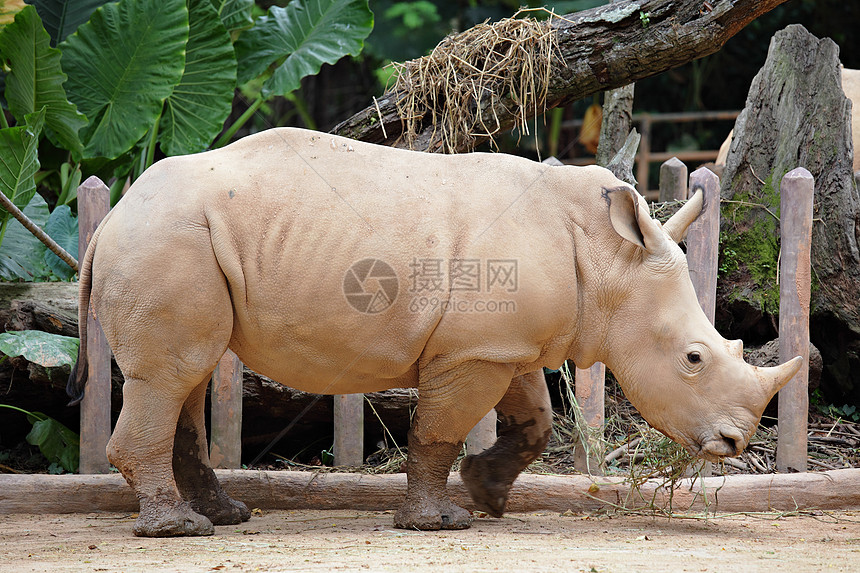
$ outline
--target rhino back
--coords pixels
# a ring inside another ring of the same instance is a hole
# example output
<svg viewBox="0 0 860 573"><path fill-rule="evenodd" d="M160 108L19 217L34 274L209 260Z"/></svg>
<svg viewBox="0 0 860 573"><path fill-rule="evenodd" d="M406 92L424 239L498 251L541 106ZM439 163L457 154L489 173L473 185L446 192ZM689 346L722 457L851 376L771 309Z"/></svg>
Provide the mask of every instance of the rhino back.
<svg viewBox="0 0 860 573"><path fill-rule="evenodd" d="M457 354L463 360L480 356L525 364L541 355L543 345L560 327L556 294L546 280L572 257L551 191L540 181L548 167L522 159L494 154L441 156L391 149L298 129L276 129L249 137L224 149L160 162L135 184L125 199L125 215L117 218L125 236L162 245L167 255L172 245L208 231L212 253L229 286L234 318L230 345L250 368L304 390L333 393L415 385L417 359L429 349L435 354ZM489 261L515 261L518 282L490 293ZM470 261L478 276L471 289L452 289L452 261ZM476 302L508 301L503 312L475 311ZM366 308L361 307L361 292L385 295ZM468 310L449 313L452 299ZM523 314L537 317L531 324L521 321ZM428 269L441 271L434 278L425 276ZM376 270L363 277L368 265L376 264Z"/></svg>

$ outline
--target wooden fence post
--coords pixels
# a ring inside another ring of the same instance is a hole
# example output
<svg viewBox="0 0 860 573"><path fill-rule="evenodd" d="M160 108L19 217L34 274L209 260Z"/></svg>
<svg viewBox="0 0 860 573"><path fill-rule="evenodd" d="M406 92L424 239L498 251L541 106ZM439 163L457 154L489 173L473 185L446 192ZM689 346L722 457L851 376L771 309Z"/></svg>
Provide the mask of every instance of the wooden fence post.
<svg viewBox="0 0 860 573"><path fill-rule="evenodd" d="M106 454L106 448L111 432L111 352L99 323L91 309L87 309L87 346L88 380L80 411L80 456L79 473L86 474L108 473L110 466ZM78 187L79 239L78 261L83 265L87 246L97 227L110 210L110 190L98 177L92 176Z"/></svg>
<svg viewBox="0 0 860 573"><path fill-rule="evenodd" d="M605 375L605 367L603 363L598 362L587 369L575 368L575 396L586 426L585 444L581 443L574 448L574 466L577 471L594 475L603 475L604 458L601 443L596 434L603 430L605 419L604 401Z"/></svg>
<svg viewBox="0 0 860 573"><path fill-rule="evenodd" d="M211 399L211 425L210 458L213 467L222 468L241 468L242 395L243 387L243 365L237 356L228 349L217 365L212 376Z"/></svg>
<svg viewBox="0 0 860 573"><path fill-rule="evenodd" d="M476 455L491 447L496 442L496 436L497 414L495 409L491 409L475 426L469 433L466 440L467 454L472 455Z"/></svg>
<svg viewBox="0 0 860 573"><path fill-rule="evenodd" d="M701 214L689 227L687 233L687 258L690 277L695 289L700 305L710 321L714 324L715 314L719 245L720 205L720 191L719 178L707 168L700 168L690 175L690 193L691 197L696 191L702 190L704 200Z"/></svg>
<svg viewBox="0 0 860 573"><path fill-rule="evenodd" d="M661 164L659 176L659 202L665 202L683 200L687 198L687 182L688 170L685 164L675 156Z"/></svg>
<svg viewBox="0 0 860 573"><path fill-rule="evenodd" d="M334 395L334 442L333 446L334 466L360 466L364 461L363 450L364 394L359 394Z"/></svg>
<svg viewBox="0 0 860 573"><path fill-rule="evenodd" d="M814 183L812 175L805 168L796 168L785 175L781 181L780 216L780 229L781 243L779 275L780 279L779 352L780 363L802 355L803 363L799 371L778 394L778 436L776 456L776 467L779 472L806 472L807 465L809 312L811 281L811 268L810 257Z"/></svg>

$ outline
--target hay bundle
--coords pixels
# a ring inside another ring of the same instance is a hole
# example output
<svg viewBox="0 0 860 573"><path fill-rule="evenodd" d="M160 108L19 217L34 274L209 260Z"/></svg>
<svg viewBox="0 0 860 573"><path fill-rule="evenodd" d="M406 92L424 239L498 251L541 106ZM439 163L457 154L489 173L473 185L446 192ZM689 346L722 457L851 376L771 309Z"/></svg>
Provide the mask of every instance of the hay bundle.
<svg viewBox="0 0 860 573"><path fill-rule="evenodd" d="M446 37L428 56L395 65L397 77L394 89L399 114L404 124L404 135L410 148L428 120L433 126L428 150L452 153L465 148L472 149L477 138L489 138L493 143L493 136L503 129L496 110L503 107L515 117L520 134L529 134L527 122L530 115L538 115L544 111L553 57L558 55L557 40L551 29L552 13L550 19L542 22L529 18L508 18L491 24L484 22L464 32Z"/></svg>

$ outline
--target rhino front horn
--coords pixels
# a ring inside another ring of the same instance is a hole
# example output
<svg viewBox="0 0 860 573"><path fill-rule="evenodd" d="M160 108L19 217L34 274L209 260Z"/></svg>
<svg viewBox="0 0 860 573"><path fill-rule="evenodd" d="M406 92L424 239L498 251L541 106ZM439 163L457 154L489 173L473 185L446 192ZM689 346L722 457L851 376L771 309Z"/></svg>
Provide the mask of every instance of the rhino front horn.
<svg viewBox="0 0 860 573"><path fill-rule="evenodd" d="M772 367L753 367L762 389L768 400L790 381L800 369L803 363L803 358L798 356L780 365Z"/></svg>
<svg viewBox="0 0 860 573"><path fill-rule="evenodd" d="M663 226L664 230L668 233L674 242L679 243L683 239L687 229L694 220L698 217L702 210L704 202L704 197L703 192L699 189L694 194L683 206L680 210L673 215Z"/></svg>

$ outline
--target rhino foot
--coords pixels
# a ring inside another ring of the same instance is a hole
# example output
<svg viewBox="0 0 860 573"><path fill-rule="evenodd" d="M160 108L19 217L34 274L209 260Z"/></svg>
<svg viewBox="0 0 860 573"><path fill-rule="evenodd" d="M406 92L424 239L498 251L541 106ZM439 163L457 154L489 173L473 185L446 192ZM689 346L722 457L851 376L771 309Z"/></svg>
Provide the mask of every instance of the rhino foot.
<svg viewBox="0 0 860 573"><path fill-rule="evenodd" d="M460 469L461 477L477 509L497 518L503 516L509 492L516 475L510 476L510 471L500 471L496 458L483 455L469 455L461 461Z"/></svg>
<svg viewBox="0 0 860 573"><path fill-rule="evenodd" d="M440 505L436 505L429 503L416 503L410 504L408 500L396 513L394 519L395 527L406 529L429 530L456 530L469 528L472 523L472 517L470 512L449 501Z"/></svg>
<svg viewBox="0 0 860 573"><path fill-rule="evenodd" d="M187 502L179 501L149 500L141 502L141 511L133 527L134 535L141 537L205 536L214 534L214 527L212 522L206 517L195 512Z"/></svg>
<svg viewBox="0 0 860 573"><path fill-rule="evenodd" d="M203 501L195 500L191 501L191 507L195 512L204 516L210 520L214 525L235 525L249 520L251 515L250 511L246 504L240 501L234 500L225 494L221 494L217 499L210 501Z"/></svg>

